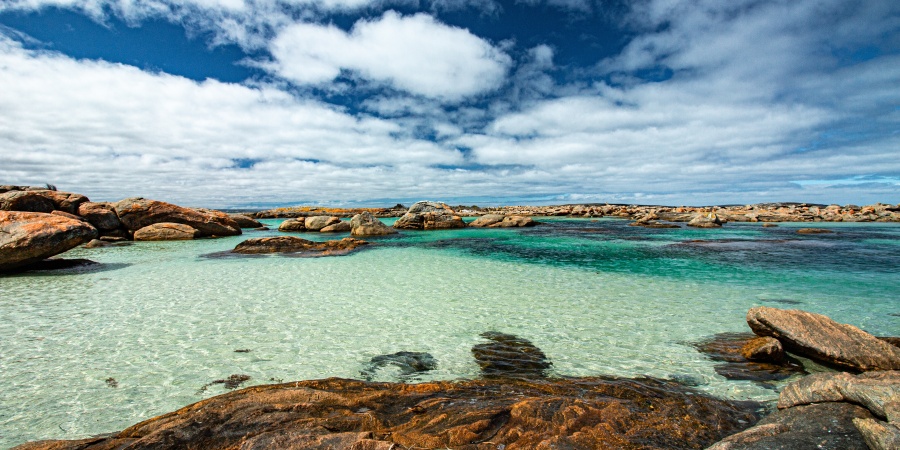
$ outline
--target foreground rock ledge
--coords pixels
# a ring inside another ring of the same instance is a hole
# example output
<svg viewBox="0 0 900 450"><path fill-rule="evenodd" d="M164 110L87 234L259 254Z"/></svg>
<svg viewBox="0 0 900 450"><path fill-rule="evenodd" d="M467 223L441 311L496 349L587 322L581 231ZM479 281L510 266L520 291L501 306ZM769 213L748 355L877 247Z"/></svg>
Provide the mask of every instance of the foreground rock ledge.
<svg viewBox="0 0 900 450"><path fill-rule="evenodd" d="M240 254L294 253L309 256L334 256L343 255L369 243L363 240L351 238L321 242L316 242L289 236L277 236L279 237L252 238L238 244L232 252Z"/></svg>
<svg viewBox="0 0 900 450"><path fill-rule="evenodd" d="M667 381L652 379L588 378L545 380L499 379L458 382L434 382L418 384L378 383L341 379L331 379L258 386L214 397L146 421L111 436L77 441L44 441L25 444L15 449L153 449L261 449L265 448L387 450L391 448L520 449L548 448L597 449L701 448L752 424L757 419L750 410L756 406L716 399Z"/></svg>

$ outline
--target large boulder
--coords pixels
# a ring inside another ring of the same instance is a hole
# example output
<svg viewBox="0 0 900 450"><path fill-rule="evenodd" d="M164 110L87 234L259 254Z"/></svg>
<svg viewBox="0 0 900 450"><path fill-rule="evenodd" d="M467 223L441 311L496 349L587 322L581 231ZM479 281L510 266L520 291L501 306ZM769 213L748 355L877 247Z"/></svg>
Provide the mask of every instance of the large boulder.
<svg viewBox="0 0 900 450"><path fill-rule="evenodd" d="M784 388L779 397L778 407L782 409L806 404L826 402L850 402L864 406L877 417L884 418L888 416L886 405L892 402L900 401L900 371L875 371L854 375L843 372L825 372L812 374L790 384Z"/></svg>
<svg viewBox="0 0 900 450"><path fill-rule="evenodd" d="M263 224L255 219L243 214L228 214L228 216L236 222L240 228L258 228L263 227Z"/></svg>
<svg viewBox="0 0 900 450"><path fill-rule="evenodd" d="M54 209L66 212L72 214L77 214L80 204L90 201L87 197L81 194L60 191L52 190L41 190L39 191L34 191L47 198L54 204Z"/></svg>
<svg viewBox="0 0 900 450"><path fill-rule="evenodd" d="M52 212L55 208L54 203L49 199L35 191L23 191L13 190L0 194L0 210L7 211L37 212L46 213Z"/></svg>
<svg viewBox="0 0 900 450"><path fill-rule="evenodd" d="M487 214L470 223L469 226L474 227L501 228L524 227L533 226L537 224L531 217L518 215Z"/></svg>
<svg viewBox="0 0 900 450"><path fill-rule="evenodd" d="M883 370L900 370L900 349L852 325L841 324L823 315L797 310L783 310L771 307L760 306L751 308L747 315L747 321L751 329L759 336L770 336L779 340L787 351L836 367L856 371Z"/></svg>
<svg viewBox="0 0 900 450"><path fill-rule="evenodd" d="M340 218L333 216L314 216L305 218L305 226L307 230L312 231L319 231L328 226L336 224L340 222Z"/></svg>
<svg viewBox="0 0 900 450"><path fill-rule="evenodd" d="M0 211L0 272L20 268L66 251L91 240L98 236L97 230L86 222L46 213Z"/></svg>
<svg viewBox="0 0 900 450"><path fill-rule="evenodd" d="M362 246L370 244L366 241L352 238L322 242L316 242L292 236L278 236L263 238L252 238L238 244L232 252L240 254L292 253L299 254L303 256L332 256L345 255Z"/></svg>
<svg viewBox="0 0 900 450"><path fill-rule="evenodd" d="M356 236L377 236L393 234L397 233L397 231L381 222L370 213L366 211L354 216L350 221L351 229L351 235Z"/></svg>
<svg viewBox="0 0 900 450"><path fill-rule="evenodd" d="M535 378L545 377L552 364L543 352L528 340L514 335L496 332L485 332L480 335L491 342L476 345L472 347L472 354L481 368L482 375L486 377L512 377Z"/></svg>
<svg viewBox="0 0 900 450"><path fill-rule="evenodd" d="M116 214L114 204L107 202L84 202L79 205L77 214L86 220L99 230L104 231L120 229L122 225Z"/></svg>
<svg viewBox="0 0 900 450"><path fill-rule="evenodd" d="M325 227L318 231L323 233L338 232L346 232L351 231L352 228L350 222L346 221L341 221Z"/></svg>
<svg viewBox="0 0 900 450"><path fill-rule="evenodd" d="M399 219L395 222L394 227L399 229L422 230L463 228L467 226L462 219L446 204L438 202L421 201L416 203Z"/></svg>
<svg viewBox="0 0 900 450"><path fill-rule="evenodd" d="M722 222L720 218L714 213L709 213L707 214L698 214L689 221L687 225L692 227L703 228L717 228L722 226Z"/></svg>
<svg viewBox="0 0 900 450"><path fill-rule="evenodd" d="M203 237L212 236L229 236L241 234L240 226L225 213L210 210L200 211L164 202L146 199L137 197L125 199L115 203L115 211L121 222L128 230L133 232L152 224L159 223L178 223L188 225L198 230Z"/></svg>
<svg viewBox="0 0 900 450"><path fill-rule="evenodd" d="M196 238L200 235L199 231L188 225L176 223L167 223L166 222L149 225L140 229L135 232L133 237L135 241L157 241L180 240L191 240Z"/></svg>
<svg viewBox="0 0 900 450"><path fill-rule="evenodd" d="M306 231L305 222L305 218L301 217L299 218L293 218L287 219L280 224L278 228L279 231L288 232L301 232Z"/></svg>

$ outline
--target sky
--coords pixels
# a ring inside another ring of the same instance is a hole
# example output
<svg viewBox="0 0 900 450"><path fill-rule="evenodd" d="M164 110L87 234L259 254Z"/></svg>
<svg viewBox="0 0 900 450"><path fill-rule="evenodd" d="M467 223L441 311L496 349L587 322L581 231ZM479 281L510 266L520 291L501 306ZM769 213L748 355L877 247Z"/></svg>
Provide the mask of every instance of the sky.
<svg viewBox="0 0 900 450"><path fill-rule="evenodd" d="M266 207L299 204L376 206L427 199L459 204L629 203L679 205L734 204L780 201L853 204L900 203L900 2L889 0L610 0L0 0L0 184L56 186L104 202L137 195L189 206Z"/></svg>

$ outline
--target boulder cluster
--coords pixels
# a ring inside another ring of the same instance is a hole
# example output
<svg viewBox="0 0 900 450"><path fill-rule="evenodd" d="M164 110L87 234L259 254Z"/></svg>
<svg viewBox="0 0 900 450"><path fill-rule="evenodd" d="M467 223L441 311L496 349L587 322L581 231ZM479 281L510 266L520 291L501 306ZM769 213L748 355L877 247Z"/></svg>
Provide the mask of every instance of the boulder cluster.
<svg viewBox="0 0 900 450"><path fill-rule="evenodd" d="M754 307L747 314L748 325L759 338L747 341L740 352L749 360L782 364L788 356L785 352L806 358L836 370L808 375L786 386L780 394L776 411L745 431L731 436L711 446L707 450L748 450L778 448L808 448L878 450L900 449L900 348L892 344L893 340L876 337L852 325L839 323L825 316L800 310L785 310L768 307Z"/></svg>
<svg viewBox="0 0 900 450"><path fill-rule="evenodd" d="M88 242L91 247L102 246L104 242L113 242L133 240L174 240L239 235L242 227L260 227L260 223L248 217L204 209L192 209L164 202L142 198L129 198L114 202L92 202L83 195L48 188L21 186L0 186L0 271L18 270Z"/></svg>

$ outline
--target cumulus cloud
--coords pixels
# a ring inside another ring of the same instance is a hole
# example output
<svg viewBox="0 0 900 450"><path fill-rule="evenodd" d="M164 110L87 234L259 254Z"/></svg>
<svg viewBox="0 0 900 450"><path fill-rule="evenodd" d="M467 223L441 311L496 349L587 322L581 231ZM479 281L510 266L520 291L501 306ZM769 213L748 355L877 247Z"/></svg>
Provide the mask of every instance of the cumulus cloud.
<svg viewBox="0 0 900 450"><path fill-rule="evenodd" d="M275 60L270 67L278 75L299 84L320 84L332 81L345 71L365 79L386 83L397 89L431 98L454 101L497 89L504 81L511 58L488 42L464 29L444 25L428 15L420 14L404 17L390 10L377 20L361 20L347 33L336 27L311 24L295 24L282 31L271 43L270 50Z"/></svg>

